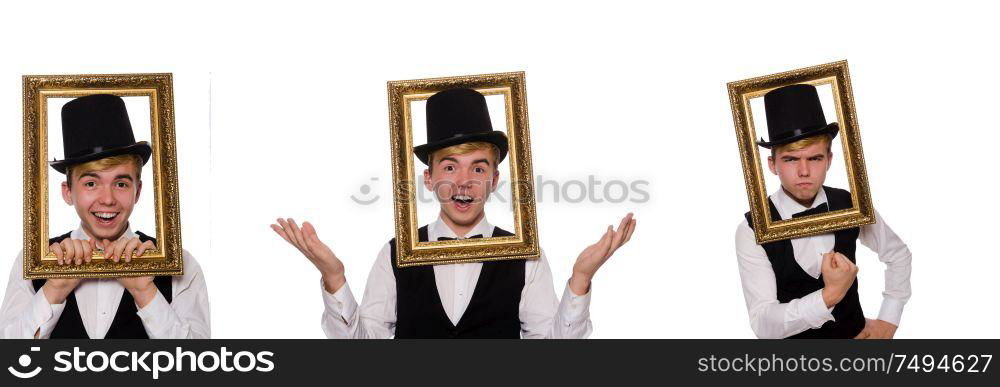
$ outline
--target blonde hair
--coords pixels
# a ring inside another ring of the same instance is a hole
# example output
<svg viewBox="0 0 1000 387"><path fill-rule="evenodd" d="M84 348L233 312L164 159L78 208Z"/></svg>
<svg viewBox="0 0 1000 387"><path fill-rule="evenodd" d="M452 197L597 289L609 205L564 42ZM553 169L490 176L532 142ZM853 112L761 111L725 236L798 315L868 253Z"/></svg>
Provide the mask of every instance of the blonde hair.
<svg viewBox="0 0 1000 387"><path fill-rule="evenodd" d="M488 142L469 142L450 146L433 152L430 156L429 160L430 162L429 166L432 167L435 160L454 155L460 155L470 153L478 150L482 150L486 149L490 150L493 157L491 165L496 168L499 157L499 150L497 146Z"/></svg>
<svg viewBox="0 0 1000 387"><path fill-rule="evenodd" d="M832 145L833 137L828 134L821 134L823 135L810 136L791 143L774 146L771 151L772 158L775 157L778 152L792 152L800 150L810 146L821 141L826 141L828 153L832 153Z"/></svg>
<svg viewBox="0 0 1000 387"><path fill-rule="evenodd" d="M89 172L106 170L123 164L132 163L135 169L136 178L141 180L142 160L140 156L133 154L124 154L104 158L70 166L66 170L67 184L71 187L72 176L78 176Z"/></svg>

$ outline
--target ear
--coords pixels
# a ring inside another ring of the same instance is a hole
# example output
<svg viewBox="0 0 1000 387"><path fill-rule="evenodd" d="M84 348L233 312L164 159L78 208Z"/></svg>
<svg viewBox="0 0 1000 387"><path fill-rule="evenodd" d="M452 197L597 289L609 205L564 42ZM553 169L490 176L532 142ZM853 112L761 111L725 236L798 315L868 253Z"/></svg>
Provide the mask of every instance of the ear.
<svg viewBox="0 0 1000 387"><path fill-rule="evenodd" d="M768 156L768 166L770 170L774 175L778 175L776 168L775 162L773 156Z"/></svg>
<svg viewBox="0 0 1000 387"><path fill-rule="evenodd" d="M62 196L66 204L70 205L71 206L73 205L73 201L70 189L68 183L64 181L64 182L61 183L61 190Z"/></svg>
<svg viewBox="0 0 1000 387"><path fill-rule="evenodd" d="M430 191L433 191L432 187L433 185L431 178L430 168L424 170L423 175L423 182L426 189Z"/></svg>
<svg viewBox="0 0 1000 387"><path fill-rule="evenodd" d="M826 169L828 172L833 163L834 157L832 150L829 153L828 151L827 165Z"/></svg>
<svg viewBox="0 0 1000 387"><path fill-rule="evenodd" d="M137 180L135 196L134 197L134 203L138 203L140 195L142 188L142 182L141 180Z"/></svg>
<svg viewBox="0 0 1000 387"><path fill-rule="evenodd" d="M490 192L495 192L498 186L499 178L499 172L498 168L494 168L492 181L491 188Z"/></svg>

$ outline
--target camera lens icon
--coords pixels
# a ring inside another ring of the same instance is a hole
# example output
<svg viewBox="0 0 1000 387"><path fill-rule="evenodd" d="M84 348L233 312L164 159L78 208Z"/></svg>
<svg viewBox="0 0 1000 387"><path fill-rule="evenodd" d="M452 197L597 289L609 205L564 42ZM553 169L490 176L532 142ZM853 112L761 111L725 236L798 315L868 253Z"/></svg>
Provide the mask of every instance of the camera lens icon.
<svg viewBox="0 0 1000 387"><path fill-rule="evenodd" d="M23 372L12 366L7 369L12 375L19 378L24 379L32 378L37 375L41 372L41 367L37 367L30 371ZM18 363L21 368L27 369L31 365L32 359L30 355L26 354L22 354L18 359ZM31 347L30 350L32 352L39 352L41 347Z"/></svg>

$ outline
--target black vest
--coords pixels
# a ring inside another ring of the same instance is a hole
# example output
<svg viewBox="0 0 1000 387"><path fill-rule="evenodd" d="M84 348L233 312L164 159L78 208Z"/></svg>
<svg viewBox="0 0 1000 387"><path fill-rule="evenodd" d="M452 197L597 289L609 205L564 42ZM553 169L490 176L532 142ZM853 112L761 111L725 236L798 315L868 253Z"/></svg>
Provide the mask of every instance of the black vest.
<svg viewBox="0 0 1000 387"><path fill-rule="evenodd" d="M115 316L111 325L104 338L109 339L149 339L141 320L137 314L138 311L133 298L127 290L123 290L123 295ZM66 301L66 305L49 338L53 339L85 339L89 337L83 324L74 292L70 294ZM164 296L168 303L172 301L172 276L158 276L154 278L154 282L160 293ZM45 283L47 279L35 279L32 283L36 292L40 290ZM136 232L141 242L151 241L155 244L157 240L140 232ZM49 240L49 245L56 243L70 237L71 233L67 233Z"/></svg>
<svg viewBox="0 0 1000 387"><path fill-rule="evenodd" d="M396 305L397 319L394 338L520 338L519 304L525 283L525 260L507 260L484 262L468 307L455 326L448 317L437 290L433 266L396 267L396 242L393 238L390 242L391 253L390 258L396 285L397 301ZM424 242L428 240L427 225L418 230L419 241ZM493 237L514 235L499 228L494 228Z"/></svg>
<svg viewBox="0 0 1000 387"><path fill-rule="evenodd" d="M787 303L794 299L803 297L824 287L822 275L818 278L810 277L795 260L792 243L789 239L762 244L775 273L778 299L780 303ZM832 312L835 321L828 321L819 328L807 330L787 338L801 339L832 338L853 338L863 330L865 321L858 294L858 283L856 279L844 297L834 308ZM834 232L835 238L835 245L833 250L846 256L851 262L855 262L856 241L860 233L860 228L852 228ZM849 191L824 186L828 201L830 211L852 208L852 200ZM769 198L769 206L772 219L781 219L776 208ZM749 212L744 215L752 230L753 223Z"/></svg>

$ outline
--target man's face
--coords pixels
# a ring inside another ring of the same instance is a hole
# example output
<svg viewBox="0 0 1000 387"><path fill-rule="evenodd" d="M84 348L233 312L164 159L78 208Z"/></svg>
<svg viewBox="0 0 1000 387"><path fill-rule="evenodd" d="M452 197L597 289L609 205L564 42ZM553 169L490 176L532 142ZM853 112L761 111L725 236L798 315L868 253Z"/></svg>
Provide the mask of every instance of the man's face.
<svg viewBox="0 0 1000 387"><path fill-rule="evenodd" d="M72 188L65 181L62 185L62 194L66 203L73 206L81 220L82 228L93 238L115 240L123 233L128 224L128 220L141 191L141 182L136 174L136 167L131 163L126 163L101 171L84 172L77 176L75 171L71 180Z"/></svg>
<svg viewBox="0 0 1000 387"><path fill-rule="evenodd" d="M809 146L797 151L778 150L773 157L767 157L770 170L779 177L782 187L799 203L807 206L811 204L825 180L826 174L832 164L832 154L829 150L829 145L827 141L817 141Z"/></svg>
<svg viewBox="0 0 1000 387"><path fill-rule="evenodd" d="M483 218L484 206L489 194L495 190L497 186L499 174L493 158L493 152L487 149L482 149L459 155L450 155L433 161L431 169L424 170L424 183L426 188L434 192L440 204L442 215L454 225L470 227L474 226Z"/></svg>

